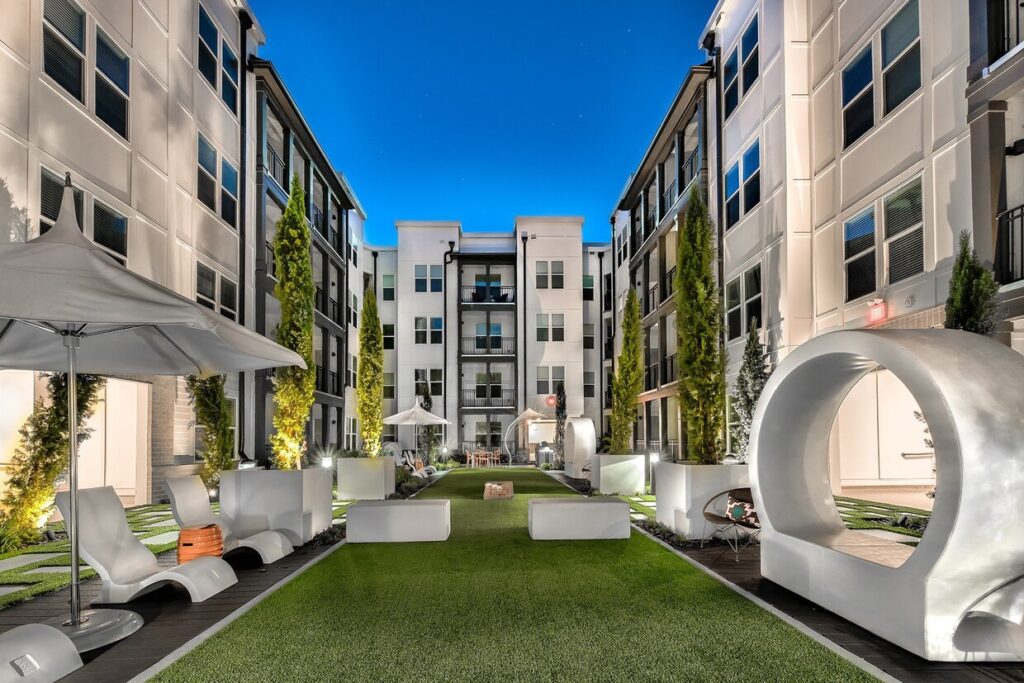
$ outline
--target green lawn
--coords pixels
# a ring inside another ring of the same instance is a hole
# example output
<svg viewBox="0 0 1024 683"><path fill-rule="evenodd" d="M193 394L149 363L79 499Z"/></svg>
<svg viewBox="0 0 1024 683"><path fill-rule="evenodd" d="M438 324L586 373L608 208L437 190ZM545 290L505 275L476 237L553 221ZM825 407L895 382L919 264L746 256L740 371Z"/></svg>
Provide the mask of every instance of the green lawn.
<svg viewBox="0 0 1024 683"><path fill-rule="evenodd" d="M526 529L528 497L576 495L538 470L511 470L455 470L422 493L420 497L452 499L452 536L446 543L344 545L157 677L160 681L233 681L536 680L860 681L871 677L635 531L628 541L570 542L531 542ZM506 501L482 501L483 482L492 479L514 479L516 498Z"/></svg>

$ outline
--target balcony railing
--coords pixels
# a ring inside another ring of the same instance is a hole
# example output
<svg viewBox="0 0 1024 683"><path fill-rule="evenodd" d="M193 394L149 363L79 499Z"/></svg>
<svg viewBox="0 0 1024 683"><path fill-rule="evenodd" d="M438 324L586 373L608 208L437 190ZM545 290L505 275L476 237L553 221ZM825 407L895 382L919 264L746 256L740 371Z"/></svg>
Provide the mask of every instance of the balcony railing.
<svg viewBox="0 0 1024 683"><path fill-rule="evenodd" d="M320 366L316 366L315 383L316 390L323 392L327 391L327 373L326 369Z"/></svg>
<svg viewBox="0 0 1024 683"><path fill-rule="evenodd" d="M658 285L656 284L648 290L647 296L644 299L643 312L645 316L653 312L657 307L660 302L658 295Z"/></svg>
<svg viewBox="0 0 1024 683"><path fill-rule="evenodd" d="M683 174L682 177L684 182L681 183L680 188L685 188L696 176L699 171L699 159L698 150L694 150L687 158L684 163L682 169Z"/></svg>
<svg viewBox="0 0 1024 683"><path fill-rule="evenodd" d="M328 389L331 394L340 396L343 392L341 378L337 372L332 371L328 373Z"/></svg>
<svg viewBox="0 0 1024 683"><path fill-rule="evenodd" d="M491 385L481 385L470 388L463 388L461 392L461 406L468 408L511 407L515 405L515 391L510 385Z"/></svg>
<svg viewBox="0 0 1024 683"><path fill-rule="evenodd" d="M652 209L647 215L644 228L644 239L653 234L657 227L657 213L656 209Z"/></svg>
<svg viewBox="0 0 1024 683"><path fill-rule="evenodd" d="M265 254L267 274L272 277L276 277L276 264L273 245L269 242L266 242L266 249Z"/></svg>
<svg viewBox="0 0 1024 683"><path fill-rule="evenodd" d="M461 353L465 355L514 355L516 351L516 337L484 336L474 336L470 337L463 337L461 341Z"/></svg>
<svg viewBox="0 0 1024 683"><path fill-rule="evenodd" d="M675 201L676 197L675 193L676 191L676 179L673 179L665 189L662 195L662 216L671 208Z"/></svg>
<svg viewBox="0 0 1024 683"><path fill-rule="evenodd" d="M665 275L662 280L661 291L661 301L663 302L672 297L674 293L676 268L673 266Z"/></svg>
<svg viewBox="0 0 1024 683"><path fill-rule="evenodd" d="M313 204L311 207L311 223L315 230L326 236L327 232L327 222L326 217L321 209L317 205Z"/></svg>
<svg viewBox="0 0 1024 683"><path fill-rule="evenodd" d="M1024 279L1024 205L1020 205L999 215L995 259L996 277L1000 284L1008 284Z"/></svg>
<svg viewBox="0 0 1024 683"><path fill-rule="evenodd" d="M611 387L606 387L604 394L604 408L612 408L612 391Z"/></svg>
<svg viewBox="0 0 1024 683"><path fill-rule="evenodd" d="M342 316L342 310L337 300L331 297L328 301L328 316L331 320L340 325L344 324Z"/></svg>
<svg viewBox="0 0 1024 683"><path fill-rule="evenodd" d="M286 165L280 154L272 147L268 144L266 147L266 168L268 172L282 189L288 190L286 169Z"/></svg>
<svg viewBox="0 0 1024 683"><path fill-rule="evenodd" d="M478 285L474 286L462 286L460 292L462 303L491 303L496 304L513 303L515 300L515 286L484 285Z"/></svg>
<svg viewBox="0 0 1024 683"><path fill-rule="evenodd" d="M657 388L660 386L659 381L659 367L657 363L647 366L645 373L645 390L649 391Z"/></svg>
<svg viewBox="0 0 1024 683"><path fill-rule="evenodd" d="M613 358L614 352L614 344L612 338L604 341L604 348L603 359L609 359Z"/></svg>
<svg viewBox="0 0 1024 683"><path fill-rule="evenodd" d="M671 354L662 360L661 380L662 384L668 384L677 380L676 367L676 354Z"/></svg>
<svg viewBox="0 0 1024 683"><path fill-rule="evenodd" d="M989 28L992 43L990 47L989 64L993 63L1005 55L1024 40L1024 32L1022 32L1022 8L1019 0L1002 0L994 1L990 0L988 4L989 12Z"/></svg>
<svg viewBox="0 0 1024 683"><path fill-rule="evenodd" d="M603 295L603 311L607 312L612 310L612 301L613 299L611 291L605 291Z"/></svg>
<svg viewBox="0 0 1024 683"><path fill-rule="evenodd" d="M321 287L317 286L315 289L314 305L316 310L323 310L323 304L324 298L323 291Z"/></svg>

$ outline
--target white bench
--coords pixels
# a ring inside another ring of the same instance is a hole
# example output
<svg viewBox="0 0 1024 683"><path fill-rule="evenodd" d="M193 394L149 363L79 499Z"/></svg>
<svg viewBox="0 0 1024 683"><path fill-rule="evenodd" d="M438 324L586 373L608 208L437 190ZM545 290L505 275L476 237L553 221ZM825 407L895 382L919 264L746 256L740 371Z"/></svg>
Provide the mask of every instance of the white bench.
<svg viewBox="0 0 1024 683"><path fill-rule="evenodd" d="M402 542L444 541L449 537L451 529L450 516L450 500L405 500L359 501L347 507L346 538L349 543Z"/></svg>
<svg viewBox="0 0 1024 683"><path fill-rule="evenodd" d="M601 499L578 497L559 498L537 498L529 500L528 511L528 525L531 538L535 540L571 540L626 539L630 537L629 505L620 499Z"/></svg>

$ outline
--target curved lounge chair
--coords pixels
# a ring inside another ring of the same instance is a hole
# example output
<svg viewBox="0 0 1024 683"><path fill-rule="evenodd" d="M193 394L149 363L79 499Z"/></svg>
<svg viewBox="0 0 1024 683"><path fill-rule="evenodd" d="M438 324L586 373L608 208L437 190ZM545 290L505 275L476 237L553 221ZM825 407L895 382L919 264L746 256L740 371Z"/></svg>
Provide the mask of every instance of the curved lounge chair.
<svg viewBox="0 0 1024 683"><path fill-rule="evenodd" d="M181 585L188 591L193 602L201 602L236 583L237 578L230 565L220 558L202 557L168 569L161 569L156 556L133 534L128 524L123 507L112 486L79 490L78 494L79 508L79 542L82 556L101 578L102 583L99 601L105 603L123 603L172 582ZM56 494L56 504L63 517L68 520L70 512L70 493L66 491Z"/></svg>
<svg viewBox="0 0 1024 683"><path fill-rule="evenodd" d="M760 526L754 506L751 488L738 488L721 492L712 497L704 506L703 513L705 520L701 543L701 549L708 537L706 526L710 523L714 528L712 535L720 533L734 553L737 563L739 559L739 552L757 538L760 533ZM710 508L721 497L727 497L726 513L721 514ZM734 531L733 535L727 534L730 530Z"/></svg>
<svg viewBox="0 0 1024 683"><path fill-rule="evenodd" d="M210 505L207 490L199 476L186 476L167 479L165 483L169 497L174 518L181 527L214 524L219 525L222 532L223 550L225 554L239 549L246 548L256 551L264 564L272 563L291 553L293 548L287 537L280 532L271 530L260 532L250 536L238 537L234 535L226 522L215 514Z"/></svg>
<svg viewBox="0 0 1024 683"><path fill-rule="evenodd" d="M63 633L54 627L42 624L28 624L15 627L0 636L0 663L2 667L0 674L0 681L16 681L20 683L50 683L58 680L82 667L83 663L73 642Z"/></svg>

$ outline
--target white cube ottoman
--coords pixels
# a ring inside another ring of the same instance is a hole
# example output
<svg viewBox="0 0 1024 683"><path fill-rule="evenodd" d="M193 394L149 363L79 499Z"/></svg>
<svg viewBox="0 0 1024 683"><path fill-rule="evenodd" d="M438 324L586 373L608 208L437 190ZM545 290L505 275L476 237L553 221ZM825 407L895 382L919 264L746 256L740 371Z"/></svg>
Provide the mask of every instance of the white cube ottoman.
<svg viewBox="0 0 1024 683"><path fill-rule="evenodd" d="M406 500L360 501L352 504L347 508L346 536L348 543L402 542L444 541L449 537L451 528L450 519L450 500Z"/></svg>
<svg viewBox="0 0 1024 683"><path fill-rule="evenodd" d="M528 511L528 525L531 538L535 540L574 540L627 539L630 535L629 506L622 500L611 498L564 497L560 498L537 498L529 500Z"/></svg>

